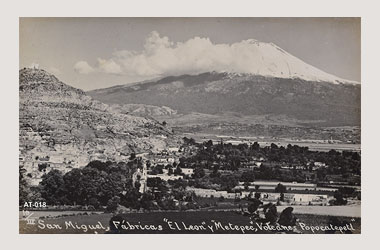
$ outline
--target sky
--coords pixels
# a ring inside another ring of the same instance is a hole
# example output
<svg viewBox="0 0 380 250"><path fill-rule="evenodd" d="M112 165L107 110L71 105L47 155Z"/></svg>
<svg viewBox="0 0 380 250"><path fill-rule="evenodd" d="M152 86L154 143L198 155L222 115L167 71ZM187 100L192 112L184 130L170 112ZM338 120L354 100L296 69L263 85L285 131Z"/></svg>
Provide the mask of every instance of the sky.
<svg viewBox="0 0 380 250"><path fill-rule="evenodd" d="M242 67L239 58L243 60L248 47L244 41L254 39L263 42L273 43L294 56L313 66L338 77L359 82L361 78L361 41L360 18L254 18L20 18L19 55L19 68L36 66L56 75L63 82L86 91L155 78L163 76L217 70L227 70L231 67L231 59L238 61L234 69L238 70Z"/></svg>

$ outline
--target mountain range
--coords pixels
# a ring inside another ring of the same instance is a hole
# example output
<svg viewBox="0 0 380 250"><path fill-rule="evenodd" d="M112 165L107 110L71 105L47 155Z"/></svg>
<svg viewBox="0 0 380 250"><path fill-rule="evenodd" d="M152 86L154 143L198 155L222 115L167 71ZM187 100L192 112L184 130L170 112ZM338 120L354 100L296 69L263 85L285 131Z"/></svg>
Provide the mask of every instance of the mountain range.
<svg viewBox="0 0 380 250"><path fill-rule="evenodd" d="M250 39L243 42L247 50L244 58L225 57L231 59L227 64L221 62L216 65L225 65L217 71L166 76L159 79L132 84L124 84L102 89L93 90L86 93L95 99L108 104L117 104L120 108L125 105L124 109L137 110L129 105L149 105L150 108L139 108L138 114L141 115L145 109L147 115L152 115L153 108L158 112L153 116L159 120L162 107L173 109L168 118L183 115L191 120L191 114L206 116L212 116L210 123L217 117L231 117L226 120L233 120L237 117L266 116L298 121L299 124L309 123L319 126L360 126L360 117L361 87L359 83L334 76L306 63L275 45L271 43L265 43Z"/></svg>
<svg viewBox="0 0 380 250"><path fill-rule="evenodd" d="M189 75L171 76L155 81L132 85L122 85L86 92L95 99L105 103L122 105L139 104L151 105L159 107L167 107L175 111L171 113L187 115L193 113L223 116L230 114L234 116L260 116L264 115L279 116L297 120L302 123L306 120L317 125L328 126L354 126L360 125L360 95L361 91L360 84L344 83L337 83L322 81L309 81L299 78L284 78L247 74L207 72L195 75Z"/></svg>

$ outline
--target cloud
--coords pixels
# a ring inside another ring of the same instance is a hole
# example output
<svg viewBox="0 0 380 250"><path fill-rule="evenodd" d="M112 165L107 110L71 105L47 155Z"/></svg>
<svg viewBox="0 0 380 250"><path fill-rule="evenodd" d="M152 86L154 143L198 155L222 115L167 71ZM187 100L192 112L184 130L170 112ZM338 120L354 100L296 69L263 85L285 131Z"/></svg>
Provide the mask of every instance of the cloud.
<svg viewBox="0 0 380 250"><path fill-rule="evenodd" d="M111 74L121 74L122 72L121 66L118 64L113 61L115 60L109 59L111 60L106 60L99 58L98 59L98 68L103 72Z"/></svg>
<svg viewBox="0 0 380 250"><path fill-rule="evenodd" d="M103 73L143 77L154 77L163 75L180 74L194 74L208 71L248 73L257 73L252 70L258 68L251 64L257 62L257 58L262 57L257 44L265 46L270 44L260 43L252 39L230 44L215 44L209 38L195 37L183 42L173 42L167 36L162 36L157 32L153 30L145 40L144 49L140 51L120 50L113 53L108 59L98 58L97 63L96 70ZM268 65L261 65L265 67Z"/></svg>
<svg viewBox="0 0 380 250"><path fill-rule="evenodd" d="M85 61L78 61L74 66L75 73L76 72L80 74L89 74L95 71L93 67L92 67Z"/></svg>
<svg viewBox="0 0 380 250"><path fill-rule="evenodd" d="M85 61L78 62L75 66L76 72L87 74L95 71L109 74L124 75L144 79L167 75L194 74L213 71L220 72L251 73L251 74L268 75L279 77L301 77L305 79L314 80L317 76L323 80L336 79L336 77L323 72L293 56L271 43L265 43L250 39L230 44L216 44L206 37L194 37L182 42L174 42L165 36L161 36L158 32L154 31L147 36L142 51L123 50L115 51L108 59L98 58L96 66L93 68Z"/></svg>

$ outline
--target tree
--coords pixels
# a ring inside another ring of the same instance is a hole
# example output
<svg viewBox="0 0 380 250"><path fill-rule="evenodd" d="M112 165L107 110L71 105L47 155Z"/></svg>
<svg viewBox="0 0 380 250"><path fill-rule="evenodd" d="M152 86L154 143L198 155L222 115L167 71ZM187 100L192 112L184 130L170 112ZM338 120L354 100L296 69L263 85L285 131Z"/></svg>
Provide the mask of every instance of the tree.
<svg viewBox="0 0 380 250"><path fill-rule="evenodd" d="M57 170L53 169L55 170L52 170L48 173L43 175L40 183L41 193L42 198L44 198L49 205L59 205L67 192L65 190L64 180L61 172Z"/></svg>
<svg viewBox="0 0 380 250"><path fill-rule="evenodd" d="M276 192L280 193L280 201L284 201L284 194L286 191L286 187L280 183L276 186L275 191Z"/></svg>
<svg viewBox="0 0 380 250"><path fill-rule="evenodd" d="M24 175L26 172L25 168L24 167L20 165L19 168L19 203L20 205L24 204L25 201L27 201L28 194L30 190L29 189L28 185L25 179Z"/></svg>
<svg viewBox="0 0 380 250"><path fill-rule="evenodd" d="M254 171L246 171L242 173L240 179L238 179L242 182L253 182L255 179Z"/></svg>
<svg viewBox="0 0 380 250"><path fill-rule="evenodd" d="M222 190L231 191L239 183L235 176L231 175L224 175L219 179L220 181L221 188Z"/></svg>
<svg viewBox="0 0 380 250"><path fill-rule="evenodd" d="M45 172L48 166L48 164L46 163L42 163L38 164L38 170L41 172Z"/></svg>
<svg viewBox="0 0 380 250"><path fill-rule="evenodd" d="M137 181L136 181L134 185L134 189L135 187L138 191L141 186L141 183Z"/></svg>
<svg viewBox="0 0 380 250"><path fill-rule="evenodd" d="M176 209L176 205L174 200L171 198L167 199L162 199L158 201L159 205L162 208L160 209L167 210L174 210Z"/></svg>
<svg viewBox="0 0 380 250"><path fill-rule="evenodd" d="M340 186L339 191L344 197L353 196L356 190L354 189L356 188L348 187L341 187Z"/></svg>
<svg viewBox="0 0 380 250"><path fill-rule="evenodd" d="M119 196L122 191L126 189L125 186L125 179L121 173L119 172L112 172L109 174L104 173L101 178L98 179L98 183L92 183L94 187L98 187L99 188L97 189L101 191L96 195L98 195L101 203L103 204L109 200L109 199L114 197L115 196ZM88 194L92 196L96 191L97 190L91 190L91 193ZM132 188L133 183L130 183L128 187ZM95 177L95 182L97 181Z"/></svg>
<svg viewBox="0 0 380 250"><path fill-rule="evenodd" d="M259 192L255 192L255 195L254 196L256 199L260 199L261 195L261 193Z"/></svg>
<svg viewBox="0 0 380 250"><path fill-rule="evenodd" d="M213 146L213 141L212 140L208 140L207 143L206 141L204 145L209 148Z"/></svg>
<svg viewBox="0 0 380 250"><path fill-rule="evenodd" d="M81 204L81 202L85 200L85 189L89 189L89 183L85 183L83 179L83 177L81 169L74 169L64 175L63 177L65 184L65 188L67 192L67 198L70 200L71 204ZM96 200L98 199L94 196Z"/></svg>
<svg viewBox="0 0 380 250"><path fill-rule="evenodd" d="M91 168L96 169L100 171L106 171L108 167L109 166L113 163L109 161L105 162L104 162L97 160L93 161L92 161L87 164L86 168Z"/></svg>
<svg viewBox="0 0 380 250"><path fill-rule="evenodd" d="M284 201L284 193L281 193L280 196L280 201Z"/></svg>
<svg viewBox="0 0 380 250"><path fill-rule="evenodd" d="M157 165L152 169L151 174L155 175L159 174L163 174L163 172L164 166L160 164L158 165Z"/></svg>
<svg viewBox="0 0 380 250"><path fill-rule="evenodd" d="M286 192L286 188L283 184L279 183L278 184L275 189L275 192L281 193L285 193Z"/></svg>
<svg viewBox="0 0 380 250"><path fill-rule="evenodd" d="M172 175L174 172L172 168L169 168L168 171L168 175Z"/></svg>
<svg viewBox="0 0 380 250"><path fill-rule="evenodd" d="M262 206L262 203L259 198L258 199L255 192L255 198L252 199L248 207L249 214L250 212L251 214L255 212L260 206L261 204Z"/></svg>
<svg viewBox="0 0 380 250"><path fill-rule="evenodd" d="M135 153L131 153L130 157L129 158L130 160L134 160L136 158L136 154Z"/></svg>
<svg viewBox="0 0 380 250"><path fill-rule="evenodd" d="M209 176L211 177L209 178L219 178L221 175L219 171L219 167L218 165L213 167L213 171L211 172Z"/></svg>
<svg viewBox="0 0 380 250"><path fill-rule="evenodd" d="M155 178L148 178L147 181L147 186L149 187L156 188L161 185L162 181L161 178L157 177L153 177Z"/></svg>
<svg viewBox="0 0 380 250"><path fill-rule="evenodd" d="M201 178L205 176L205 172L203 168L201 167L197 167L194 169L193 178Z"/></svg>
<svg viewBox="0 0 380 250"><path fill-rule="evenodd" d="M275 144L273 143L272 142L270 146L272 150L277 150L278 148L279 147Z"/></svg>
<svg viewBox="0 0 380 250"><path fill-rule="evenodd" d="M259 146L258 142L254 142L251 147L251 150L258 151L260 148L260 144Z"/></svg>
<svg viewBox="0 0 380 250"><path fill-rule="evenodd" d="M191 145L195 145L196 143L194 139L193 138L189 138L185 137L183 139L185 144Z"/></svg>
<svg viewBox="0 0 380 250"><path fill-rule="evenodd" d="M113 212L116 211L117 208L120 202L120 197L118 196L114 196L114 197L110 199L107 203L107 208L105 209L109 212Z"/></svg>
<svg viewBox="0 0 380 250"><path fill-rule="evenodd" d="M88 202L88 205L92 206L96 209L98 209L100 207L100 203L96 197L91 197Z"/></svg>
<svg viewBox="0 0 380 250"><path fill-rule="evenodd" d="M169 180L168 182L172 187L172 188L176 189L180 189L185 190L188 185L188 182L186 180L182 179L178 179L174 180Z"/></svg>
<svg viewBox="0 0 380 250"><path fill-rule="evenodd" d="M147 210L150 210L154 208L155 206L154 202L153 204L154 198L154 196L148 193L144 193L146 194L143 194L140 201L141 207Z"/></svg>
<svg viewBox="0 0 380 250"><path fill-rule="evenodd" d="M121 195L120 199L120 204L126 207L137 209L140 207L139 199L141 195L138 190L139 189L134 188L128 190L125 195Z"/></svg>
<svg viewBox="0 0 380 250"><path fill-rule="evenodd" d="M327 170L325 168L321 168L317 170L317 177L319 181L322 181L326 179L327 174Z"/></svg>
<svg viewBox="0 0 380 250"><path fill-rule="evenodd" d="M174 174L177 175L181 175L182 174L182 170L181 170L180 166L177 166L174 171Z"/></svg>
<svg viewBox="0 0 380 250"><path fill-rule="evenodd" d="M347 204L347 200L345 199L344 198L343 194L338 190L339 191L335 191L334 194L335 202L334 200L334 205L345 205Z"/></svg>
<svg viewBox="0 0 380 250"><path fill-rule="evenodd" d="M153 178L148 178L147 181L147 186L152 188L152 192L155 196L155 197L158 201L161 197L165 196L168 190L167 186L165 181L161 180L161 178L157 177Z"/></svg>

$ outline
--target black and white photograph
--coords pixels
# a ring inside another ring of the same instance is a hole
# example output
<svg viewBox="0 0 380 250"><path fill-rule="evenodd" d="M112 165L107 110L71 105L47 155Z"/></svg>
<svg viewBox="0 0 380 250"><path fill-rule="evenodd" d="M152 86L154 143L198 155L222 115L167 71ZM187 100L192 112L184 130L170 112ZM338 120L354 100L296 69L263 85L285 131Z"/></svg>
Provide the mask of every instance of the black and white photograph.
<svg viewBox="0 0 380 250"><path fill-rule="evenodd" d="M361 234L361 17L19 17L19 234Z"/></svg>

